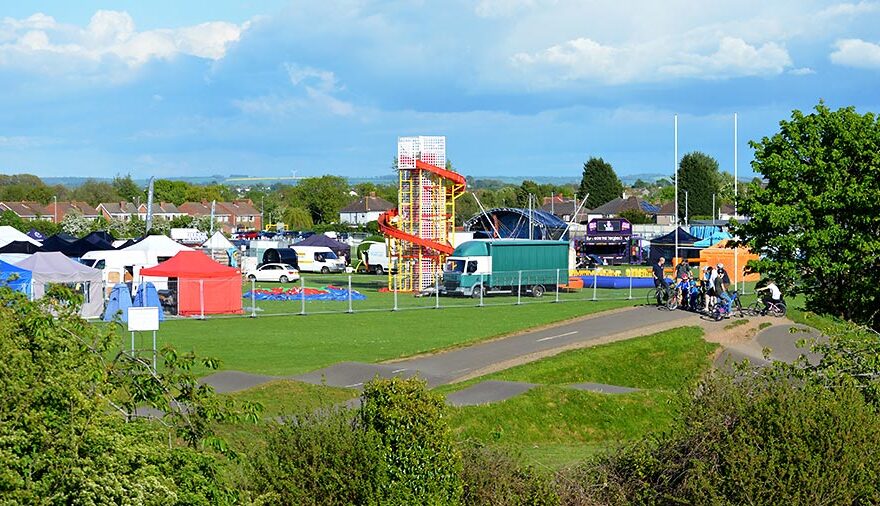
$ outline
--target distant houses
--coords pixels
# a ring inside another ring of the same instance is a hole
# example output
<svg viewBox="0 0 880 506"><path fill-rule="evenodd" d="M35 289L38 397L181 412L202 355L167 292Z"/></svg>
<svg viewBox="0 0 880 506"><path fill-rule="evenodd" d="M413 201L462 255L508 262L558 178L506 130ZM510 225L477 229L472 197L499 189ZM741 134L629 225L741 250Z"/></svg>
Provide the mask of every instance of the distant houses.
<svg viewBox="0 0 880 506"><path fill-rule="evenodd" d="M379 215L395 207L393 204L371 193L370 195L361 198L340 210L339 217L340 223L352 225L363 225L378 220Z"/></svg>
<svg viewBox="0 0 880 506"><path fill-rule="evenodd" d="M135 218L145 220L147 212L146 204L136 205L129 202L115 202L101 203L96 206L91 206L85 202L71 201L53 201L46 205L35 202L0 202L0 212L11 211L24 221L46 220L59 223L68 215L74 213L89 219L96 219L100 217L127 222ZM228 232L237 231L260 230L262 226L261 215L250 200L215 203L215 219ZM154 219L164 219L169 221L182 216L211 216L211 202L187 202L177 206L170 203L154 203L152 211Z"/></svg>

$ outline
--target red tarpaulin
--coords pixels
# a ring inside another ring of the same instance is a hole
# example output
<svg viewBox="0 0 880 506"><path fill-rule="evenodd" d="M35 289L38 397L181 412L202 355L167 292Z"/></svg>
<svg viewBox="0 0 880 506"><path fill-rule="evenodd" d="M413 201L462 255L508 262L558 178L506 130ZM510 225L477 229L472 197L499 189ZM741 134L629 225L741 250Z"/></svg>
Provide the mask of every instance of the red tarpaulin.
<svg viewBox="0 0 880 506"><path fill-rule="evenodd" d="M200 251L181 251L170 259L154 267L140 270L140 275L174 278L178 278L178 314L183 315L242 313L241 284L241 275L239 270L219 264Z"/></svg>

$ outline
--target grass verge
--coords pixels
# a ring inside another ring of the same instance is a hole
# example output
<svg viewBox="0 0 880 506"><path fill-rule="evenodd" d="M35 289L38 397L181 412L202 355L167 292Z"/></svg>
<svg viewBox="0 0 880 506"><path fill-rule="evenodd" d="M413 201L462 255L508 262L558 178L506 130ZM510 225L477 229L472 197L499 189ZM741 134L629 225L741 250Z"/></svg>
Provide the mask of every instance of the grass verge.
<svg viewBox="0 0 880 506"><path fill-rule="evenodd" d="M169 343L180 351L193 351L199 356L219 359L222 368L269 375L295 375L345 361L375 362L430 352L476 342L551 323L563 321L606 310L634 305L636 301L578 301L561 304L525 304L521 306L504 306L432 309L395 312L366 312L362 313L196 320L178 320L165 322L158 334L160 348ZM196 373L203 374L208 371L198 369Z"/></svg>
<svg viewBox="0 0 880 506"><path fill-rule="evenodd" d="M711 356L718 345L705 342L699 327L683 327L630 340L573 351L459 384L438 389L443 392L459 389L487 379L497 379L537 383L543 385L506 401L482 406L455 408L451 410L451 424L459 438L477 440L486 444L505 445L517 450L528 461L542 466L557 467L579 460L598 452L668 428L675 412L675 403L679 392L693 385L711 366ZM640 388L639 392L623 395L609 395L573 390L565 385L581 382L593 382Z"/></svg>

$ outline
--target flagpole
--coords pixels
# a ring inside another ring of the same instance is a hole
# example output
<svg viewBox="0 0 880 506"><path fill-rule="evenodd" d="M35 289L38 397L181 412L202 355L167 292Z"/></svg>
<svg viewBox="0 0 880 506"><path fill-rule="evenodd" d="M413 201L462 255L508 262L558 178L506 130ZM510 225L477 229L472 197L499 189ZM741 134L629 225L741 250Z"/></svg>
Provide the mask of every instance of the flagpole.
<svg viewBox="0 0 880 506"><path fill-rule="evenodd" d="M734 214L734 219L736 219L738 215L737 202L738 194L737 196L738 162L737 158L738 150L737 143L738 115L735 111L734 116ZM734 282L734 287L736 287L737 278L741 278L738 263L738 247L735 247L734 264L735 273ZM743 278L743 293L744 291L744 275Z"/></svg>
<svg viewBox="0 0 880 506"><path fill-rule="evenodd" d="M674 207L675 211L675 218L674 222L675 230L675 254L672 262L674 267L675 258L676 260L679 255L679 237L678 233L679 223L678 194L678 117L676 113L674 116L674 155L675 203Z"/></svg>

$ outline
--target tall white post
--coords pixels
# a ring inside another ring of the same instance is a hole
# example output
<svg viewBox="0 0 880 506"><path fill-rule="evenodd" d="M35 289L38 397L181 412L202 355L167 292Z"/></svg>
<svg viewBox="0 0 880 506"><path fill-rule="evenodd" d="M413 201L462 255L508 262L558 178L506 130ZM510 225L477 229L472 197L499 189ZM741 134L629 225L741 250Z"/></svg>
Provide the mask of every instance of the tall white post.
<svg viewBox="0 0 880 506"><path fill-rule="evenodd" d="M738 173L738 151L737 147L738 127L738 117L737 113L734 113L734 218L738 215L737 203Z"/></svg>
<svg viewBox="0 0 880 506"><path fill-rule="evenodd" d="M685 225L687 226L689 223L689 218L688 220L689 215L688 208L688 192L689 191L685 190Z"/></svg>
<svg viewBox="0 0 880 506"><path fill-rule="evenodd" d="M203 319L205 318L204 309L204 280L199 280L200 282L200 318Z"/></svg>
<svg viewBox="0 0 880 506"><path fill-rule="evenodd" d="M255 295L255 279L251 279L251 298L252 306L251 317L254 318L256 317Z"/></svg>
<svg viewBox="0 0 880 506"><path fill-rule="evenodd" d="M737 113L734 113L734 218L736 218L738 214L737 207L737 193L738 183L737 179L738 174L737 170L738 166L737 153L737 125L738 117ZM736 276L741 278L743 282L743 293L744 291L744 277L739 270L738 259L738 247L735 248L734 261L734 271L736 272ZM736 285L736 278L734 281L734 288Z"/></svg>
<svg viewBox="0 0 880 506"><path fill-rule="evenodd" d="M301 276L300 280L301 282L301 310L300 314L305 316L306 312L305 287L304 281L304 277Z"/></svg>
<svg viewBox="0 0 880 506"><path fill-rule="evenodd" d="M674 203L675 215L674 223L675 229L675 253L673 261L673 265L679 254L679 238L678 234L679 220L678 197L678 174L679 170L678 163L678 117L676 113L674 117L674 164L675 196L675 205Z"/></svg>
<svg viewBox="0 0 880 506"><path fill-rule="evenodd" d="M397 277L395 276L391 276L392 281L393 285L394 303L393 311L397 311L398 309L398 286Z"/></svg>
<svg viewBox="0 0 880 506"><path fill-rule="evenodd" d="M435 309L439 309L440 305L439 297L440 289L439 291L440 285L440 273L435 273Z"/></svg>
<svg viewBox="0 0 880 506"><path fill-rule="evenodd" d="M352 302L352 277L350 274L348 277L348 313L353 313Z"/></svg>
<svg viewBox="0 0 880 506"><path fill-rule="evenodd" d="M559 303L559 295L560 269L556 269L556 289L555 302Z"/></svg>
<svg viewBox="0 0 880 506"><path fill-rule="evenodd" d="M517 296L517 305L521 304L522 281L522 271L518 271L518 275Z"/></svg>

